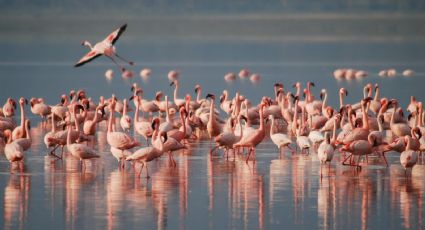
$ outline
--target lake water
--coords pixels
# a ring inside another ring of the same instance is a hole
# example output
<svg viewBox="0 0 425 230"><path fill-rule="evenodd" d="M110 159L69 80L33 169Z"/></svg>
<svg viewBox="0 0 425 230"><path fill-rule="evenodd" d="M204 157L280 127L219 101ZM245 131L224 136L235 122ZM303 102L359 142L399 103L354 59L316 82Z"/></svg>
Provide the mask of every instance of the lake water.
<svg viewBox="0 0 425 230"><path fill-rule="evenodd" d="M32 122L33 146L26 152L24 172L9 173L8 163L4 156L0 156L0 224L4 229L29 229L41 226L62 229L96 228L101 229L155 228L163 229L279 229L283 227L309 229L316 228L339 229L348 227L354 229L424 229L425 166L423 162L414 167L411 178L406 179L397 153L390 153L387 157L391 166L386 168L377 163L358 172L340 164L340 155L335 156L330 168L321 168L316 154L302 155L285 152L280 158L274 145L267 139L258 146L255 165L239 157L226 159L222 153L209 157L209 141L192 142L190 149L176 154L177 168L170 167L166 156L149 164L151 180L137 179L129 165L124 171L118 170L117 163L110 153L104 125L100 127L94 147L99 151L101 158L90 162L84 175L79 168L79 162L68 155L62 162L46 156L47 151L43 143L43 138L48 129L26 108ZM181 73L181 96L187 93L193 94L195 84L203 85L203 93L220 94L224 88L233 93L239 91L256 103L262 95L273 96L273 83L282 82L289 91L293 83L312 81L316 83L314 90L316 97L322 88L328 89L331 105L337 105L337 93L340 86L349 90L348 103L355 102L361 97L363 85L370 82L381 84L382 96L399 99L405 109L411 94L420 100L424 99L423 87L425 83L425 49L423 25L416 34L411 27L404 28L412 21L419 25L418 18L409 18L400 20L384 21L376 31L375 24L366 25L366 30L357 27L366 23L357 18L352 24L340 23L334 18L328 29L316 31L314 25L285 39L285 31L293 31L291 26L275 34L262 25L278 25L282 18L265 21L260 18L252 36L248 26L239 34L223 26L211 26L211 36L202 34L207 30L198 28L195 19L190 19L192 29L197 28L187 40L184 36L187 24L180 23L181 29L147 29L146 36L139 23L133 22L117 44L118 51L124 56L136 62L134 79L123 80L115 67L105 57L79 68L71 67L87 50L79 45L82 39L100 40L110 29L104 25L102 31L91 26L78 33L77 26L55 26L44 33L28 31L21 24L14 33L5 30L0 47L0 63L0 100L2 104L9 97L43 97L47 103L58 104L61 94L67 94L70 90L83 88L96 102L100 95L110 96L113 92L121 99L130 96L131 82L139 82L147 98L153 98L157 90L173 95L166 76L169 70L178 69ZM335 68L353 68L368 71L370 76L360 81L337 81L331 76ZM238 80L228 85L223 79L225 72L237 72L243 67L263 76L259 83L253 84L248 80ZM414 77L379 78L377 72L384 68L414 69ZM144 67L152 68L152 75L149 81L142 80L137 73ZM109 67L115 71L115 78L109 83L103 75ZM244 22L228 18L237 29ZM361 36L362 30L374 34ZM344 25L350 25L351 30L344 31Z"/></svg>

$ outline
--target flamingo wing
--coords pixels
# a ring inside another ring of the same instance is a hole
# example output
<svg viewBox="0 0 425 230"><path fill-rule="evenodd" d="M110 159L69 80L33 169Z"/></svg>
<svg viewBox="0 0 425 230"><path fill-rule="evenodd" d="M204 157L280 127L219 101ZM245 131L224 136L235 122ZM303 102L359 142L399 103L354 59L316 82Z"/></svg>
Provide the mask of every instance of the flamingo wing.
<svg viewBox="0 0 425 230"><path fill-rule="evenodd" d="M126 24L122 25L122 26L111 33L103 40L112 44L114 44L125 30L127 25L128 24Z"/></svg>
<svg viewBox="0 0 425 230"><path fill-rule="evenodd" d="M95 51L91 51L89 52L78 61L74 66L74 67L78 67L83 65L88 62L89 62L94 59L100 56L101 56L101 54Z"/></svg>

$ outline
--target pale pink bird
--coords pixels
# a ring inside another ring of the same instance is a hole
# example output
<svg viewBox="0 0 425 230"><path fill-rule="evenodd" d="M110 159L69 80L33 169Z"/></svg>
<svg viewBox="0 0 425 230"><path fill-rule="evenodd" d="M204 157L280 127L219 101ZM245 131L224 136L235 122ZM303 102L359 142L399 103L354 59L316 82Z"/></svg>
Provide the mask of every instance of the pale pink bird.
<svg viewBox="0 0 425 230"><path fill-rule="evenodd" d="M77 62L74 67L78 67L83 65L102 55L106 56L110 59L120 68L122 72L125 72L125 68L119 64L115 61L114 56L131 65L135 64L131 61L128 61L119 55L117 53L114 45L119 38L125 30L127 26L127 23L122 26L110 34L103 40L97 43L93 46L87 41L83 41L82 44L84 46L88 46L91 50Z"/></svg>

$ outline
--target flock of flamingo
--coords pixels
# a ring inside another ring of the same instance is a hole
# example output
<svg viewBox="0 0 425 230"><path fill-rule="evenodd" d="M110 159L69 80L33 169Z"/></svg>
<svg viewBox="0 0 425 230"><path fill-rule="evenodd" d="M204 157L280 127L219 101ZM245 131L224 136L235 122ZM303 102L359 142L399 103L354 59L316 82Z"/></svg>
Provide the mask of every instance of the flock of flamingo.
<svg viewBox="0 0 425 230"><path fill-rule="evenodd" d="M308 81L305 88L298 82L294 84L295 92L286 91L282 83L274 84L274 97L262 96L257 105L238 92L232 97L225 89L220 96L218 106L215 94L208 94L203 99L201 85L195 85L196 99L187 94L184 98L179 97L179 80L173 80L170 85L174 87L174 94L172 100L161 91L157 92L153 100L145 99L142 87L134 83L129 91L129 98L120 100L114 95L108 98L101 96L97 104L87 96L85 90L71 91L68 98L64 93L60 98L60 103L53 105L47 105L42 98L31 98L29 102L32 113L42 118L45 123L51 124L51 131L45 134L44 141L50 155L62 160L72 156L81 160L81 169L84 173L86 160L102 157L89 143L94 143L96 132L103 127L98 124L106 121L107 139L111 153L118 161L119 168L124 170L127 162L131 162L136 175L140 177L144 168L149 179L148 163L167 153L171 167L177 166L172 153L189 147L191 143L201 140L210 140L210 155L217 154L217 149L224 149L225 158L243 156L246 163L255 162L257 146L269 137L276 146L280 156L286 149L293 154L316 154L322 164L331 163L334 154L342 154L342 164L355 167L359 171L363 165L370 164L368 157L376 156L381 159L378 164L388 165L385 154L390 151L400 152L400 164L407 170L413 167L419 160L425 148L425 133L423 104L412 96L406 111L410 114L405 118L403 110L396 99L381 97L379 85L368 84L364 86L364 96L355 104L346 104L344 99L349 95L345 88L339 89L339 108L329 106L327 89L321 89L320 100L314 97L311 89L316 85ZM29 100L23 98L19 98L20 116L20 124L15 121L17 105L14 99L8 98L0 112L0 145L3 146L5 156L10 163L11 173L14 162L20 169L25 158L25 151L31 147L30 121L24 112ZM147 141L143 144L130 134L131 129ZM135 105L133 119L129 113L133 109L131 104ZM120 115L119 123L115 117L116 113ZM139 171L136 165L141 166Z"/></svg>
<svg viewBox="0 0 425 230"><path fill-rule="evenodd" d="M299 147L299 154L309 154L314 151L323 164L331 162L335 153L343 154L342 163L360 169L362 164L369 163L368 157L372 155L378 156L388 166L385 154L390 151L400 152L400 164L407 170L415 165L425 148L423 104L412 97L407 109L409 116L405 119L403 110L396 99L381 98L379 85L367 84L364 88L364 97L355 104L344 104L344 98L349 94L345 88L339 89L340 104L339 108L334 108L327 104L328 96L326 89L322 89L319 100L313 96L311 89L315 84L307 81L306 89L298 82L293 85L295 92L285 91L283 83L274 84L274 97L262 96L258 104L254 104L238 92L232 97L225 89L221 94L219 107L216 108L216 95L208 94L202 99L202 88L199 84L195 86L196 99L192 99L189 93L183 99L178 96L179 86L178 71L171 71L168 76L174 89L173 101L160 91L156 93L154 100L145 100L142 88L135 83L131 87L131 95L128 99L120 100L114 95L108 98L101 96L98 105L87 96L84 90L70 91L69 98L63 94L58 105L47 105L42 98L31 98L30 103L32 113L43 118L43 122L51 123L51 131L45 134L44 142L52 157L63 159L65 146L68 153L81 161L81 169L85 170L85 160L101 157L89 143L94 142L99 122L107 121L107 142L110 146L110 152L118 160L120 169L124 169L127 161L131 162L138 178L146 168L146 177L149 178L148 163L167 153L171 164L175 167L176 163L173 157L173 152L188 148L191 142L206 139L210 140L210 156L219 148L224 150L226 157L246 154L246 162L252 159L255 164L256 147L265 140L268 135L281 154L286 147L295 155ZM19 98L20 114L20 125L16 123L14 116L17 105L14 99L9 97L0 111L0 144L8 161L12 173L12 164L18 162L21 169L25 154L32 144L30 132L30 121L26 117L24 108L28 101L24 98ZM135 64L117 55L114 44L127 27L126 23L111 33L103 40L93 46L86 40L81 44L89 47L90 51L78 61L75 67L81 66L102 55L112 60L123 73L130 72L115 61L115 57L131 65ZM147 140L144 147L129 133L132 129ZM133 120L129 115L131 99L135 107ZM250 73L245 68L238 74L242 77L247 77ZM120 130L116 125L115 113L121 114L119 121ZM257 80L261 77L255 73L251 78ZM235 74L227 74L228 78L235 79ZM61 150L60 155L55 152L60 146ZM136 164L141 164L140 170L136 170ZM226 115L222 117L218 108ZM150 71L143 74L150 75Z"/></svg>

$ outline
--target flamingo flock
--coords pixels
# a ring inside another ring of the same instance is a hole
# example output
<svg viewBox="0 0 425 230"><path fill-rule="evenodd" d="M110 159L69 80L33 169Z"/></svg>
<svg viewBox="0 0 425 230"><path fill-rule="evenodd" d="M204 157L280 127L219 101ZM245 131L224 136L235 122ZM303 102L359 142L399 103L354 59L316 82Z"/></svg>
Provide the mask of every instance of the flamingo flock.
<svg viewBox="0 0 425 230"><path fill-rule="evenodd" d="M218 98L212 91L203 96L203 86L194 85L195 98L181 92L178 78L173 78L169 87L174 87L173 96L165 95L162 91L158 91L152 100L145 96L142 87L134 83L128 93L128 98L120 100L114 95L100 97L98 104L89 98L84 90L70 90L70 101L65 93L58 98L59 103L55 105L47 105L42 98L19 99L20 123L14 121L18 111L15 99L8 98L0 111L0 142L6 158L11 163L10 170L15 163L22 169L26 154L31 145L30 121L24 112L29 100L31 113L40 117L50 130L45 133L44 140L48 155L59 160L65 160L69 157L78 158L81 163L81 171L85 171L85 162L98 158L102 161L103 155L92 146L98 131L105 131L111 154L117 159L119 169L125 170L127 162L131 163L136 176L140 176L144 168L149 179L148 164L167 153L170 167L176 167L177 163L174 158L175 152L188 150L193 143L203 140L209 141L210 149L206 154L215 155L222 149L226 158L243 159L247 164L256 162L257 146L269 139L276 147L277 157L281 157L287 150L291 155L298 154L309 156L315 154L321 163L330 167L332 161L359 170L369 164L381 164L388 167L387 152L397 152L400 156L400 163L406 172L417 164L423 156L425 148L425 118L423 104L413 96L405 111L401 108L397 99L381 97L379 85L366 84L363 89L363 97L358 99L357 103L349 104L345 103L348 92L344 87L338 90L339 106L333 107L328 104L328 90L322 88L319 99L312 94L313 82L307 82L304 88L300 81L293 84L294 91L287 91L282 83L273 84L274 95L263 96L255 102L248 99L239 92L232 96L225 89ZM334 155L340 155L339 160L334 159ZM144 141L138 141L138 136L143 137ZM380 159L371 162L369 158Z"/></svg>

